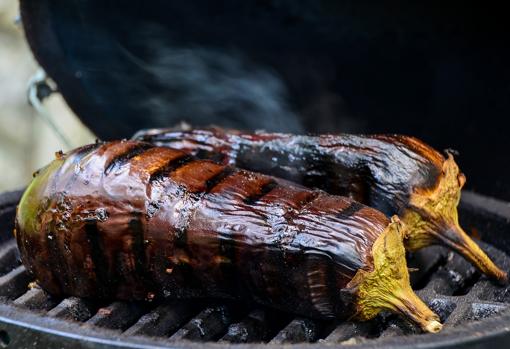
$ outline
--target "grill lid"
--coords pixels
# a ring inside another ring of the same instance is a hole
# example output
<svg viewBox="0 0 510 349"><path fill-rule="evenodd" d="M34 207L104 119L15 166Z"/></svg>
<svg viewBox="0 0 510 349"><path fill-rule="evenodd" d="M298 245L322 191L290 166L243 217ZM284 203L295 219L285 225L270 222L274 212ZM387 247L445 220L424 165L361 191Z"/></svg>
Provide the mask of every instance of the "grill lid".
<svg viewBox="0 0 510 349"><path fill-rule="evenodd" d="M399 1L391 6L384 2L367 5L356 1L247 0L242 2L226 0L212 2L205 0L183 1L21 0L21 14L28 41L38 61L54 80L71 108L102 139L129 137L140 128L172 126L183 120L195 126L214 124L238 128L301 132L401 133L414 135L437 148L454 148L461 152L459 163L469 179L467 187L510 201L510 188L505 181L510 177L510 163L500 161L506 157L507 128L500 125L510 113L510 104L506 94L510 89L510 46L506 44L509 22L504 18L505 10L484 8L473 2L454 7L405 1Z"/></svg>

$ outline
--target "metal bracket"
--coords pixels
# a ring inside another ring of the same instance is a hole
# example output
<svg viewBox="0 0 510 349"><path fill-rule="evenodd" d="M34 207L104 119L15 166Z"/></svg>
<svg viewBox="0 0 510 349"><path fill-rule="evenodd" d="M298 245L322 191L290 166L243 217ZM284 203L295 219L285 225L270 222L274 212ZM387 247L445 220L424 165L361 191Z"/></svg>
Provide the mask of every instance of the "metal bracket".
<svg viewBox="0 0 510 349"><path fill-rule="evenodd" d="M67 148L73 148L71 143L64 133L55 122L51 114L43 104L44 100L57 91L57 87L48 77L43 69L38 69L36 73L29 79L27 93L29 104L34 108L45 124L47 124L55 134Z"/></svg>

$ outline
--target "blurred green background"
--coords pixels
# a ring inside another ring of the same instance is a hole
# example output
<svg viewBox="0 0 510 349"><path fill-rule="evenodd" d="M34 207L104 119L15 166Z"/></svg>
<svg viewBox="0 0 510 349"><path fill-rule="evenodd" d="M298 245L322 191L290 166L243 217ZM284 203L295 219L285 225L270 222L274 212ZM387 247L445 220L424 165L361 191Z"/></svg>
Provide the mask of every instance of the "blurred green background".
<svg viewBox="0 0 510 349"><path fill-rule="evenodd" d="M30 179L33 172L50 161L58 150L67 150L65 144L57 137L55 133L28 103L27 96L28 81L37 70L37 65L27 45L21 26L15 23L19 13L17 0L0 0L0 191L12 190L24 187ZM96 138L69 109L57 93L47 99L44 103L58 127L69 140L73 147L91 142Z"/></svg>

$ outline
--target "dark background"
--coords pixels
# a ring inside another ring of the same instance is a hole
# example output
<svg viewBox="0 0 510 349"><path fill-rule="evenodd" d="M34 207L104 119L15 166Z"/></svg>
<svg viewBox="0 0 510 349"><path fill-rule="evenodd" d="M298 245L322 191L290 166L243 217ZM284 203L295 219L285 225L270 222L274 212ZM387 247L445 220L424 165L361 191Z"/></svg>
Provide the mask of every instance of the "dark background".
<svg viewBox="0 0 510 349"><path fill-rule="evenodd" d="M23 0L22 17L28 40L38 60L56 82L70 106L98 136L105 139L129 137L139 128L171 126L183 119L196 126L213 124L249 129L263 128L271 131L312 132L400 133L417 136L438 149L452 148L459 151L458 160L468 179L467 188L510 201L510 167L507 155L510 107L510 54L507 12L488 3L384 1L371 3L358 1L254 1L154 1L133 1Z"/></svg>

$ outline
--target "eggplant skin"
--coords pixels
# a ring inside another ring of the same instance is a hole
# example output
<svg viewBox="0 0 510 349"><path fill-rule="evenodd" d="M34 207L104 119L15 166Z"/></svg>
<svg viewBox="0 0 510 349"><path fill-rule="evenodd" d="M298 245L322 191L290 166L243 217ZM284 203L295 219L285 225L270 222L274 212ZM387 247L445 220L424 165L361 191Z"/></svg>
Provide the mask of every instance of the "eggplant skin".
<svg viewBox="0 0 510 349"><path fill-rule="evenodd" d="M318 190L311 190L283 180L192 157L185 152L134 141L119 141L84 146L59 157L38 173L26 191L19 205L16 220L16 236L23 263L44 289L53 294L95 298L132 300L165 297L214 297L249 300L283 310L312 317L321 318L352 316L356 305L348 284L359 270L373 271L372 246L390 222L383 213L346 198L330 195Z"/></svg>
<svg viewBox="0 0 510 349"><path fill-rule="evenodd" d="M352 135L348 134L309 136L269 133L244 134L238 131L214 128L202 130L155 129L140 132L134 137L154 144L182 150L200 157L250 170L272 175L299 183L309 187L316 187L332 194L347 196L382 212L389 216L398 215L407 228L404 243L406 251L415 251L433 244L441 244L460 254L475 266L479 271L501 284L508 284L508 275L503 269L499 268L460 226L457 209L466 178L460 171L451 153L445 158L437 151L413 137L398 135Z"/></svg>
<svg viewBox="0 0 510 349"><path fill-rule="evenodd" d="M429 189L437 185L445 158L434 149L413 137L398 135L354 135L348 134L309 136L273 133L263 133L245 134L238 131L215 128L210 129L183 131L168 129L156 129L138 133L135 139L186 151L202 158L208 158L245 169L272 175L311 187L315 187L336 195L347 196L379 210L388 215L399 214L408 206L410 196L416 188Z"/></svg>

